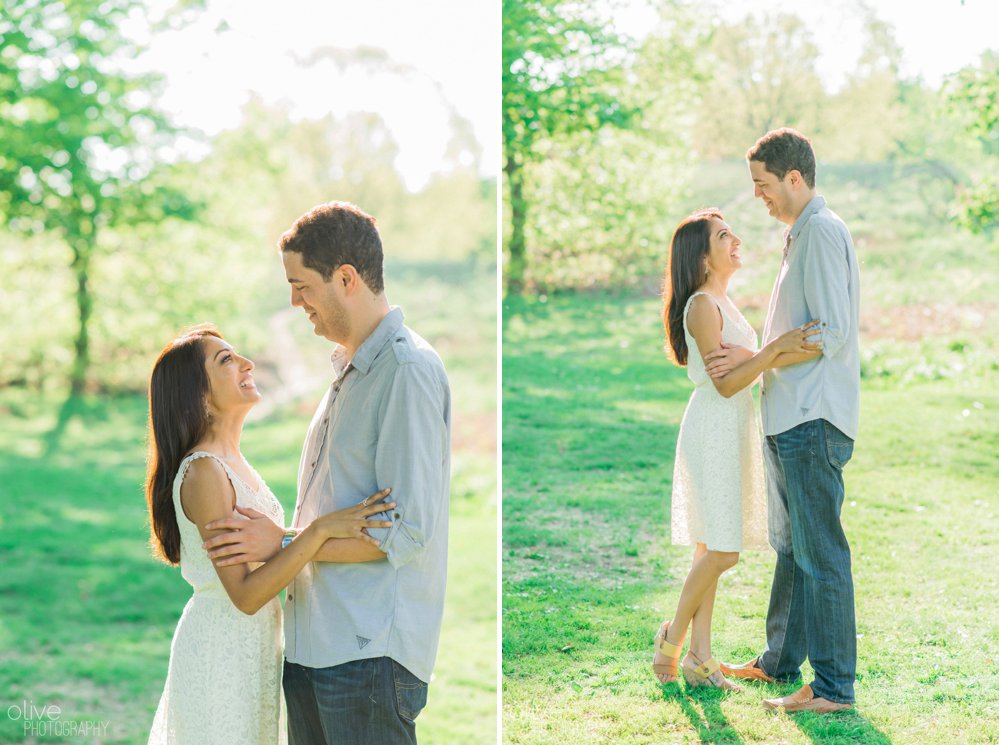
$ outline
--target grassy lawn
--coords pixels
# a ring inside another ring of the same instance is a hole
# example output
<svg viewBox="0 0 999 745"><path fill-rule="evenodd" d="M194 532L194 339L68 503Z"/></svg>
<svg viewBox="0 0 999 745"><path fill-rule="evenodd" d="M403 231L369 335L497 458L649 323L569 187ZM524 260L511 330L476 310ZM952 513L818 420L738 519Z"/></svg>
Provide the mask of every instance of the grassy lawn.
<svg viewBox="0 0 999 745"><path fill-rule="evenodd" d="M93 397L62 404L60 399L9 390L0 392L0 698L0 743L34 742L24 737L23 723L8 714L8 706L61 707L60 722L109 722L105 736L69 738L74 742L144 743L165 680L171 636L190 591L177 570L155 562L150 554L142 485L145 455L145 400L143 396ZM450 278L422 282L427 294L421 296L415 283L397 282L393 301L404 304L411 326L435 343L449 367L455 404L455 423L448 589L440 651L426 711L418 718L421 743L493 742L496 725L496 582L495 307L481 300L471 309L466 297L486 297L495 283L491 272L463 272L464 287L448 289ZM295 479L301 444L320 391L314 397L280 406L263 419L246 424L242 449L290 513L295 501ZM329 348L315 341L317 353L325 359Z"/></svg>
<svg viewBox="0 0 999 745"><path fill-rule="evenodd" d="M843 518L853 551L859 638L857 711L833 716L771 714L760 708L762 698L787 693L795 686L757 685L735 694L660 685L651 675L652 638L661 619L672 613L691 559L690 548L669 545L670 484L677 431L691 388L684 371L671 366L663 354L658 298L589 294L532 300L510 299L504 303L503 481L503 741L510 743L929 743L999 742L999 633L993 620L999 596L994 562L999 546L999 387L995 354L979 354L973 365L953 367L971 341L935 345L939 357L924 362L923 375L910 375L926 349L922 343L901 341L866 359L861 430L852 462L846 468L847 498ZM714 622L715 657L741 661L761 651L774 554L750 551L720 582Z"/></svg>

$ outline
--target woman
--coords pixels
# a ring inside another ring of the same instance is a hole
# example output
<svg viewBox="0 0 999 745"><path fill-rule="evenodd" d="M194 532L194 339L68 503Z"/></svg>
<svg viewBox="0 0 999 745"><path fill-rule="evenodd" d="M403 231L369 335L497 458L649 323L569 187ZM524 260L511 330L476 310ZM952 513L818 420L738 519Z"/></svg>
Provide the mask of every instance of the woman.
<svg viewBox="0 0 999 745"><path fill-rule="evenodd" d="M237 354L213 327L201 326L168 344L158 356L151 376L149 392L150 447L146 491L155 553L167 563L180 565L183 576L195 589L178 623L172 643L168 674L148 743L270 745L287 742L280 691L283 649L281 607L276 596L330 538L355 537L374 542L364 528L392 526L388 521L366 519L395 505L384 503L388 488L356 506L319 517L267 563L215 568L200 544L213 534L202 527L214 519L232 516L236 507L259 511L283 526L283 510L272 492L239 452L242 427L249 410L262 398L253 381L253 362Z"/></svg>
<svg viewBox="0 0 999 745"><path fill-rule="evenodd" d="M674 468L672 502L672 543L695 546L693 565L686 579L673 618L663 623L655 639L654 673L663 684L676 680L678 663L687 629L691 626L690 647L680 666L689 685L736 690L741 688L725 678L711 652L710 627L718 577L736 564L742 548L764 548L767 544L766 509L759 429L750 387L765 369L781 366L781 355L820 348L806 339L817 332L815 320L778 338L759 351L755 332L726 294L730 278L741 266L740 241L717 210L698 210L683 220L673 234L665 280L664 320L671 357L679 366L687 366L688 376L695 386L680 426ZM724 346L746 348L738 364L719 377L705 370L705 356Z"/></svg>

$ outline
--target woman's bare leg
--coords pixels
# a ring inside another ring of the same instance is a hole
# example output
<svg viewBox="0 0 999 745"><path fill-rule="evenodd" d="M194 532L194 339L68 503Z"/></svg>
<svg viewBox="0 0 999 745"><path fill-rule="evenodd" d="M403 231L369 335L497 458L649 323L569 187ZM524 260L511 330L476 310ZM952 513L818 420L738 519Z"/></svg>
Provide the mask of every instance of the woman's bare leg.
<svg viewBox="0 0 999 745"><path fill-rule="evenodd" d="M711 624L717 587L717 580L708 590L694 614L691 623L690 650L698 659L705 660L711 658ZM706 545L698 544L695 553L695 560L707 552Z"/></svg>
<svg viewBox="0 0 999 745"><path fill-rule="evenodd" d="M706 550L702 543L695 550L695 559L683 587L676 611L667 632L666 639L670 644L680 644L695 614L708 593L715 588L718 579L722 573L736 564L738 560L738 552L722 552ZM670 682L676 677L663 674L658 676L661 682ZM710 611L713 606L713 591L707 616L708 632L710 628ZM657 653L654 663L665 663L665 658ZM696 555L703 547L703 553Z"/></svg>

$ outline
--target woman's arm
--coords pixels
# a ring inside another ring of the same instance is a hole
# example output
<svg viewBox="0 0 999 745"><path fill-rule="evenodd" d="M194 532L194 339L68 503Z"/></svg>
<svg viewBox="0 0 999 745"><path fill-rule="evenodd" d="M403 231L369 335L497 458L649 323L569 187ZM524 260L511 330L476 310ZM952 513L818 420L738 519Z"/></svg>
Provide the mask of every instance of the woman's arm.
<svg viewBox="0 0 999 745"><path fill-rule="evenodd" d="M694 301L688 315L688 326L700 349L706 348L714 350L703 356L706 370L719 394L727 398L754 383L765 370L813 358L822 352L812 352L817 345L807 341L810 336L819 333L816 320L788 332L767 344L758 352L747 358L743 354L733 353L731 349L722 349L720 312L709 299L699 295ZM742 358L740 362L731 367L728 357Z"/></svg>
<svg viewBox="0 0 999 745"><path fill-rule="evenodd" d="M245 563L222 567L216 565L215 570L234 605L243 612L251 616L278 594L314 557L327 539L336 537L344 532L343 517L335 518L324 516L316 520L298 534L290 544L265 563L251 571ZM208 531L205 526L212 521L229 517L235 505L235 493L224 468L213 459L203 458L192 462L181 488L181 504L187 517L197 525L202 538L207 540L223 531ZM388 505L378 504L362 507L357 513L384 511ZM384 527L384 521L373 521L356 518L361 527Z"/></svg>
<svg viewBox="0 0 999 745"><path fill-rule="evenodd" d="M255 510L236 506L235 511L249 519L240 519L233 516L211 521L204 529L214 536L201 544L217 567L271 561L281 550L281 543L286 531L267 516ZM316 562L361 563L385 558L385 553L380 550L378 541L362 528L391 526L390 520L361 522L360 518L388 511L395 507L395 502L384 503L392 489L386 488L370 496L358 505L322 515L319 519L329 520L344 526L352 526L353 530L340 530L335 537L329 538L311 559Z"/></svg>
<svg viewBox="0 0 999 745"><path fill-rule="evenodd" d="M778 368L790 366L813 360L821 356L823 352L823 345L819 344L816 348L801 352L785 352L779 354L771 366L771 368Z"/></svg>

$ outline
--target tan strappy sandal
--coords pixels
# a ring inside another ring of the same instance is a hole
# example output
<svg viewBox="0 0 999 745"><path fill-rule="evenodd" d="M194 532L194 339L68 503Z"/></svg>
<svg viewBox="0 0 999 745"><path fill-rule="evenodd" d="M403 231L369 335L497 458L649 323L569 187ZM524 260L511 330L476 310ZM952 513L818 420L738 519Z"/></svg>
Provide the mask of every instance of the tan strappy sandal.
<svg viewBox="0 0 999 745"><path fill-rule="evenodd" d="M668 663L658 663L653 662L652 667L653 672L656 676L663 675L672 676L670 682L675 682L678 678L678 663L682 650L683 638L678 645L670 643L665 639L671 622L667 621L662 624L654 639L654 647L656 652L668 658Z"/></svg>
<svg viewBox="0 0 999 745"><path fill-rule="evenodd" d="M743 687L727 679L720 670L720 664L713 656L702 662L688 650L681 666L683 675L689 687L707 686L719 688L728 691L742 691ZM689 660L693 665L688 664Z"/></svg>

